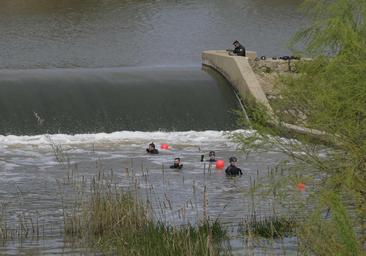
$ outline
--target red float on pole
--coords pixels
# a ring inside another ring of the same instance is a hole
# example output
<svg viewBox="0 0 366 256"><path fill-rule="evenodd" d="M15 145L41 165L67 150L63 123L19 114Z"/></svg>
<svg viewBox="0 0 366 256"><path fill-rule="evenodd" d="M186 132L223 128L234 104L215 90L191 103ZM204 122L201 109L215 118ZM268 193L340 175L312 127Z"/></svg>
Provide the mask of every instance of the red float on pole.
<svg viewBox="0 0 366 256"><path fill-rule="evenodd" d="M224 161L225 160L217 160L216 163L216 169L222 170L222 168L223 170L225 165Z"/></svg>
<svg viewBox="0 0 366 256"><path fill-rule="evenodd" d="M305 190L305 184L303 183L299 183L297 184L297 188L300 192L304 192Z"/></svg>
<svg viewBox="0 0 366 256"><path fill-rule="evenodd" d="M166 150L170 149L169 148L169 145L167 144L162 144L161 147L161 149Z"/></svg>

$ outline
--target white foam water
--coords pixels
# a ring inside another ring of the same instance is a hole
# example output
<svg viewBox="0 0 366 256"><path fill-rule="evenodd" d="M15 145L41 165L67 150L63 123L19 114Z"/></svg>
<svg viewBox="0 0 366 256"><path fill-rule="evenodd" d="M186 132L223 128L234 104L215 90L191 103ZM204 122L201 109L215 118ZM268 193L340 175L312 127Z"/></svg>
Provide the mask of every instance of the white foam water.
<svg viewBox="0 0 366 256"><path fill-rule="evenodd" d="M233 133L240 133L246 136L250 136L254 134L254 131L248 130L224 131L218 131L208 130L206 131L196 131L174 132L155 131L155 132L124 131L109 133L83 134L68 135L66 134L47 134L31 136L0 135L0 145L3 146L28 145L39 146L48 145L52 142L58 144L66 145L89 144L123 143L131 143L131 145L135 145L149 141L156 143L164 143L189 144L198 144L225 143L230 143L228 136Z"/></svg>

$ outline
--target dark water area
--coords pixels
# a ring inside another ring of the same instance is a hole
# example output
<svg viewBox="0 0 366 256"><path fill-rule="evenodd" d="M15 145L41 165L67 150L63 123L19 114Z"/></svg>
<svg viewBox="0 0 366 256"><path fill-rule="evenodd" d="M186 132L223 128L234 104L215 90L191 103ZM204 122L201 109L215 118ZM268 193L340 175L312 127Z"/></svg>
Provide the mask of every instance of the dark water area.
<svg viewBox="0 0 366 256"><path fill-rule="evenodd" d="M61 183L69 178L71 172L55 155L55 151L62 149L66 164L76 168L74 179L90 178L101 170L114 172L119 184L127 189L133 184L143 191L151 186L156 187L157 202L168 195L173 203L173 209L165 214L170 223L180 225L179 213L184 210L188 221L193 223L203 214L204 190L208 193L208 213L213 219L218 218L229 230L233 229L230 239L235 256L248 252L252 255L296 255L297 241L293 237L248 246L246 237L238 236L238 226L254 207L260 217L272 215L273 202L259 197L254 206L250 193L252 180L267 176L268 168L284 160L286 156L273 150L249 156L237 150L237 145L227 136L234 131L250 137L255 131L236 126L234 110L239 109L238 101L229 83L215 71L201 68L201 51L231 48L233 40L239 40L250 50L257 51L258 55L277 56L290 54L287 44L292 35L307 23L307 19L297 11L302 0L204 0L200 1L102 0L0 0L0 192L1 220L16 231L21 216L39 220L43 234L41 238L4 242L0 247L0 255L88 255L82 245L71 246L63 237L63 203L71 204L76 192L59 188ZM244 172L243 177L229 180L221 170L212 170L208 173L208 166L199 161L201 155L212 150L216 151L217 158L227 161L230 156L237 156L239 166ZM156 156L146 155L145 148L153 140L158 146L167 142L172 148ZM161 172L169 167L175 157L181 157L184 164L183 172ZM139 172L141 166L149 170L151 180L145 181L145 175ZM188 202L196 203L194 209L188 207ZM126 168L136 171L126 175ZM61 191L65 197L65 202L60 200Z"/></svg>
<svg viewBox="0 0 366 256"><path fill-rule="evenodd" d="M209 0L197 1L172 1L66 0L2 0L0 7L0 135L30 135L48 133L90 133L124 131L146 131L233 130L237 128L232 110L238 108L237 101L228 83L214 72L201 70L201 52L205 50L230 48L233 41L238 39L250 50L255 50L259 55L288 55L287 41L306 21L297 10L301 0L284 0L268 1L262 0L230 1Z"/></svg>
<svg viewBox="0 0 366 256"><path fill-rule="evenodd" d="M65 133L67 134L109 132L128 130L133 131L178 131L193 130L197 131L210 130L232 130L237 127L233 111L239 108L238 101L229 83L215 71L211 69L202 70L198 67L191 67L134 68L110 69L65 69L17 71L0 71L0 107L1 111L0 128L0 134L24 135Z"/></svg>
<svg viewBox="0 0 366 256"><path fill-rule="evenodd" d="M306 18L297 11L302 0L239 0L227 1L217 0L155 1L145 0L139 1L99 0L2 0L0 7L0 68L5 69L99 67L144 66L201 64L200 55L203 50L214 49L228 49L234 40L239 40L250 50L258 51L258 55L276 56L290 54L287 45L289 38L306 23Z"/></svg>

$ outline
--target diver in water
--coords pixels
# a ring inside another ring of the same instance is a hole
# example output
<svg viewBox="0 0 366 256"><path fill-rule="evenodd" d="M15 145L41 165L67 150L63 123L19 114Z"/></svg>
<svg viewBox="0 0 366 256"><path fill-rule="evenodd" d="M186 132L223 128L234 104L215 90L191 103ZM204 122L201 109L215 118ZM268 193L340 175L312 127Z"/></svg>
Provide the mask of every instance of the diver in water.
<svg viewBox="0 0 366 256"><path fill-rule="evenodd" d="M175 158L174 161L174 165L170 166L171 169L182 169L183 165L182 163L181 165L181 159L179 158Z"/></svg>
<svg viewBox="0 0 366 256"><path fill-rule="evenodd" d="M229 161L230 163L230 165L226 168L225 172L227 176L235 176L239 175L241 176L243 174L241 169L237 167L236 168L237 158L235 157L230 157Z"/></svg>
<svg viewBox="0 0 366 256"><path fill-rule="evenodd" d="M240 42L236 40L233 44L235 47L234 51L233 49L233 54L238 55L236 56L241 56L245 57L246 55L246 50L244 46L239 43Z"/></svg>
<svg viewBox="0 0 366 256"><path fill-rule="evenodd" d="M153 143L154 142L150 143L148 148L146 150L147 153L152 154L159 154L159 151L155 148L155 144Z"/></svg>
<svg viewBox="0 0 366 256"><path fill-rule="evenodd" d="M207 161L209 162L212 163L216 162L215 155L215 151L210 151L209 154L209 159L205 161ZM203 162L204 160L204 155L201 155L201 162Z"/></svg>

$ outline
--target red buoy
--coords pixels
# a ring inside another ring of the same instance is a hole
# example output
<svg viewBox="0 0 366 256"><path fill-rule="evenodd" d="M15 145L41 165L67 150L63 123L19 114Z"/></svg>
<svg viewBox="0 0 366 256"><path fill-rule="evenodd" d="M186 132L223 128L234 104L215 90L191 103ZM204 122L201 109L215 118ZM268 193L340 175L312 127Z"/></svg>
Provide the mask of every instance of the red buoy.
<svg viewBox="0 0 366 256"><path fill-rule="evenodd" d="M304 192L305 190L305 184L303 183L299 183L297 184L297 188L300 192Z"/></svg>
<svg viewBox="0 0 366 256"><path fill-rule="evenodd" d="M170 149L169 148L169 145L167 144L162 144L161 147L161 149L166 150Z"/></svg>
<svg viewBox="0 0 366 256"><path fill-rule="evenodd" d="M225 160L217 160L216 163L216 169L220 169L220 170L224 169L225 164L224 161Z"/></svg>

